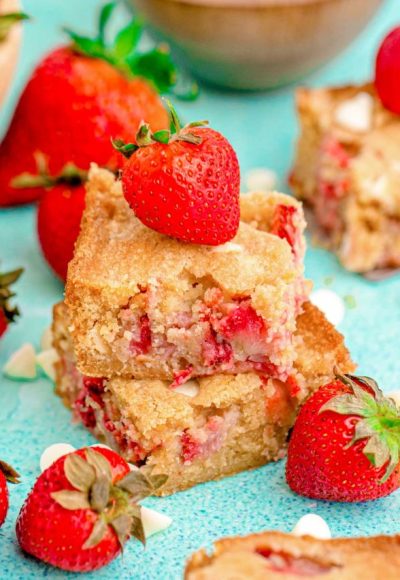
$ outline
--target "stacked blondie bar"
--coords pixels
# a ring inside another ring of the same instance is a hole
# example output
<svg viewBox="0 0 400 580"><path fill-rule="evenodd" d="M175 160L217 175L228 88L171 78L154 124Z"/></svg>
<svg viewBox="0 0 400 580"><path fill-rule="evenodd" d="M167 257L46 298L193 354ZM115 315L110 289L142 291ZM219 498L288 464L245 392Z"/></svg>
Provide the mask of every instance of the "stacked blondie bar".
<svg viewBox="0 0 400 580"><path fill-rule="evenodd" d="M57 365L57 392L79 420L97 437L116 449L129 461L137 465L147 464L170 477L161 492L167 494L207 481L259 466L283 456L288 432L294 421L299 404L314 389L332 377L335 365L343 372L351 372L353 366L341 336L307 300L310 284L304 279L303 266L305 225L301 205L290 197L280 194L249 194L243 198L241 208L242 219L237 235L231 242L214 247L183 243L148 229L136 218L123 196L120 184L110 172L93 167L90 173L85 211L74 257L69 267L65 303L55 306L53 328L55 346L61 359Z"/></svg>

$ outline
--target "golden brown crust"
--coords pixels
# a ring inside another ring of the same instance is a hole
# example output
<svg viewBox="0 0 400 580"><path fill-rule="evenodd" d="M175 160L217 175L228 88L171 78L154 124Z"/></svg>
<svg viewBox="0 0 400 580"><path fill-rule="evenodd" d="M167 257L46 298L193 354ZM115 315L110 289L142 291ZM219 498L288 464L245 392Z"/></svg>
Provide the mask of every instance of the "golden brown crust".
<svg viewBox="0 0 400 580"><path fill-rule="evenodd" d="M308 536L298 537L288 534L271 531L240 538L227 538L215 542L213 554L208 555L205 550L201 550L192 555L187 564L185 572L185 580L244 580L250 578L254 580L263 580L271 578L289 579L296 575L273 571L271 564L258 551L271 552L288 556L294 560L306 561L321 567L321 577L342 580L354 580L360 578L368 578L368 580L397 580L400 567L400 536L380 536L364 538L344 538L328 540L319 540Z"/></svg>

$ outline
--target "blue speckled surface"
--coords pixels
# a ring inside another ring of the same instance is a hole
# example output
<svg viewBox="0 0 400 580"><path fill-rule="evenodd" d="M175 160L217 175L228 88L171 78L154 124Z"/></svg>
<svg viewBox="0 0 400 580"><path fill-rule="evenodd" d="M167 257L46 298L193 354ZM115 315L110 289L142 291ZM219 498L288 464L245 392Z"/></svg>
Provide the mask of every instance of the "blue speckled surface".
<svg viewBox="0 0 400 580"><path fill-rule="evenodd" d="M188 553L223 535L251 533L268 527L289 531L300 516L310 511L317 512L328 521L334 535L372 534L399 531L400 507L400 491L389 497L366 505L341 505L315 502L297 497L289 491L284 482L284 462L215 483L207 484L169 498L149 500L146 504L169 514L175 520L169 530L150 539L145 550L132 541L123 557L95 575L99 578L179 579ZM39 458L43 449L51 443L65 441L77 446L93 443L93 439L80 427L71 425L69 415L52 392L52 385L45 379L30 383L17 383L0 377L0 457L11 461L23 474L23 484L11 488L11 508L7 522L0 530L0 578L37 578L48 576L55 579L70 576L44 566L22 555L15 542L14 523L21 504L39 471ZM307 273L319 288L327 276L335 277L331 287L343 296L351 293L356 299L357 307L348 311L340 328L346 335L348 344L363 373L375 376L387 390L400 387L400 277L376 285L343 271L331 255L321 250L309 249L307 259ZM232 141L239 155L243 171L255 166L271 166L283 177L289 167L296 127L292 105L292 88L268 94L240 96L206 90L195 104L180 106L188 118L207 118ZM35 232L35 209L30 207L0 212L0 254L3 267L26 266L26 273L18 285L19 301L24 315L20 321L0 344L0 366L23 341L32 341L37 347L41 332L49 322L51 305L62 297L62 286L48 270L39 252ZM1 112L0 123L5 127L15 99L33 64L43 52L62 40L57 29L66 24L88 30L92 24L92 15L98 4L96 0L24 0L24 8L36 18L27 28L18 77L7 104ZM368 77L375 48L380 37L399 17L398 0L389 0L371 25L346 53L306 80L309 85L363 80Z"/></svg>

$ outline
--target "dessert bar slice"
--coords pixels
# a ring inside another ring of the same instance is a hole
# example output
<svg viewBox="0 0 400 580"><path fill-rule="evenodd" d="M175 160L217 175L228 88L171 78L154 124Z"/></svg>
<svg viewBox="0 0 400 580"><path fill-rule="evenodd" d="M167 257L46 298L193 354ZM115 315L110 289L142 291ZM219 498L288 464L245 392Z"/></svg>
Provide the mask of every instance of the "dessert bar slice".
<svg viewBox="0 0 400 580"><path fill-rule="evenodd" d="M214 543L213 551L210 555L203 549L193 554L186 567L185 580L260 580L302 577L307 578L325 578L341 580L354 580L364 578L370 580L398 580L400 565L400 536L385 536L350 538L323 540L307 536L300 537L275 531L267 531L245 537L227 538Z"/></svg>
<svg viewBox="0 0 400 580"><path fill-rule="evenodd" d="M328 89L299 89L297 95L297 104L301 130L296 159L290 181L296 195L310 204L313 210L319 239L338 254L340 260L347 269L358 272L363 272L400 266L400 118L383 108L371 85Z"/></svg>
<svg viewBox="0 0 400 580"><path fill-rule="evenodd" d="M77 369L69 331L68 311L63 303L55 307L53 329L54 342L60 358L56 368L57 393L72 410L75 418L81 422L98 438L117 450L129 461L138 465L153 465L156 472L169 474L168 482L162 489L162 494L169 494L202 482L219 478L262 465L283 456L288 432L294 421L299 402L313 390L332 378L334 365L344 372L351 372L354 368L343 342L343 338L327 321L319 310L307 302L304 313L299 318L295 340L297 357L292 376L285 383L269 376L252 373L232 375L219 374L192 380L177 389L171 389L168 381L94 378L82 375Z"/></svg>
<svg viewBox="0 0 400 580"><path fill-rule="evenodd" d="M301 205L290 197L277 194L249 197L245 204L244 216L255 225L241 223L238 234L233 241L218 247L202 246L182 243L147 228L136 218L122 195L120 184L110 172L93 167L90 173L85 211L74 257L69 267L66 296L72 323L70 327L79 370L89 376L130 376L168 380L176 386L193 377L211 375L218 372L233 373L256 371L286 380L291 371L295 354L293 339L297 318L309 289L303 280L304 222Z"/></svg>

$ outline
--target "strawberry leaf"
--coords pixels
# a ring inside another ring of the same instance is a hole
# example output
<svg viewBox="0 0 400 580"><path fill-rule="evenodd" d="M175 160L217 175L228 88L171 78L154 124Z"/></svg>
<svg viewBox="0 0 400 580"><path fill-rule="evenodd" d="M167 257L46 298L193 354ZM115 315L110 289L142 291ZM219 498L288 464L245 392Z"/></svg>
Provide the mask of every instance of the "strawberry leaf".
<svg viewBox="0 0 400 580"><path fill-rule="evenodd" d="M7 481L11 483L16 484L20 483L20 478L19 474L15 469L14 471L13 467L4 461L0 460L0 472L3 473L3 474Z"/></svg>
<svg viewBox="0 0 400 580"><path fill-rule="evenodd" d="M137 19L132 21L117 34L112 49L112 53L117 62L125 61L129 56L136 48L142 34L143 28L142 22Z"/></svg>
<svg viewBox="0 0 400 580"><path fill-rule="evenodd" d="M171 58L169 50L164 46L154 48L148 52L130 55L127 59L127 63L132 73L136 76L142 77L152 82L156 89L161 93L168 93L170 89L177 83L177 70Z"/></svg>
<svg viewBox="0 0 400 580"><path fill-rule="evenodd" d="M170 139L171 133L167 130L162 130L155 132L152 136L153 140L163 144L168 144Z"/></svg>
<svg viewBox="0 0 400 580"><path fill-rule="evenodd" d="M168 476L164 474L156 474L158 475L150 476L149 478L152 486L154 490L156 490L163 486L166 482L168 480Z"/></svg>
<svg viewBox="0 0 400 580"><path fill-rule="evenodd" d="M100 12L99 19L99 24L98 39L104 47L105 35L105 30L107 25L116 6L115 2L109 2L103 6Z"/></svg>
<svg viewBox="0 0 400 580"><path fill-rule="evenodd" d="M0 272L0 288L7 288L16 282L20 277L23 272L23 268L21 268L2 274Z"/></svg>
<svg viewBox="0 0 400 580"><path fill-rule="evenodd" d="M83 545L83 549L89 549L94 547L98 545L102 540L104 536L107 531L107 524L102 517L99 517L95 523L93 527L92 531L89 537Z"/></svg>
<svg viewBox="0 0 400 580"><path fill-rule="evenodd" d="M20 12L16 12L14 13L0 14L0 42L4 41L8 35L13 26L17 23L21 21L29 19L29 17L27 14Z"/></svg>
<svg viewBox="0 0 400 580"><path fill-rule="evenodd" d="M91 508L87 494L83 492L78 491L66 490L62 490L55 492L51 493L51 497L60 505L65 509L70 510L87 509Z"/></svg>
<svg viewBox="0 0 400 580"><path fill-rule="evenodd" d="M130 535L133 522L132 517L127 514L123 514L111 520L110 524L113 528L117 535L117 536L122 549Z"/></svg>
<svg viewBox="0 0 400 580"><path fill-rule="evenodd" d="M94 468L86 461L81 457L75 453L71 453L66 458L64 464L64 472L70 484L76 489L84 492L88 492L95 480L96 473Z"/></svg>
<svg viewBox="0 0 400 580"><path fill-rule="evenodd" d="M107 459L100 453L90 448L86 448L86 454L87 462L94 468L97 477L104 477L107 482L111 484L112 475L111 468L109 463Z"/></svg>
<svg viewBox="0 0 400 580"><path fill-rule="evenodd" d="M73 43L74 50L84 55L89 57L98 58L109 61L109 58L107 54L104 46L102 42L98 39L91 39L87 37L78 34L70 30L65 28L64 30L69 36Z"/></svg>
<svg viewBox="0 0 400 580"><path fill-rule="evenodd" d="M111 139L112 146L119 152L123 155L128 159L132 156L132 154L136 152L139 148L136 144L130 143L125 143L123 140L119 139Z"/></svg>
<svg viewBox="0 0 400 580"><path fill-rule="evenodd" d="M117 483L117 487L124 490L128 492L130 496L130 502L135 503L151 495L152 491L152 486L147 477L140 471L135 470L126 475L124 478Z"/></svg>
<svg viewBox="0 0 400 580"><path fill-rule="evenodd" d="M90 504L93 509L100 513L104 511L108 504L110 496L110 480L102 474L96 479L91 488L90 493Z"/></svg>
<svg viewBox="0 0 400 580"><path fill-rule="evenodd" d="M141 511L141 506L136 504L132 506L130 511L131 521L131 525L130 534L137 539L144 545L146 544L145 534L142 520Z"/></svg>

